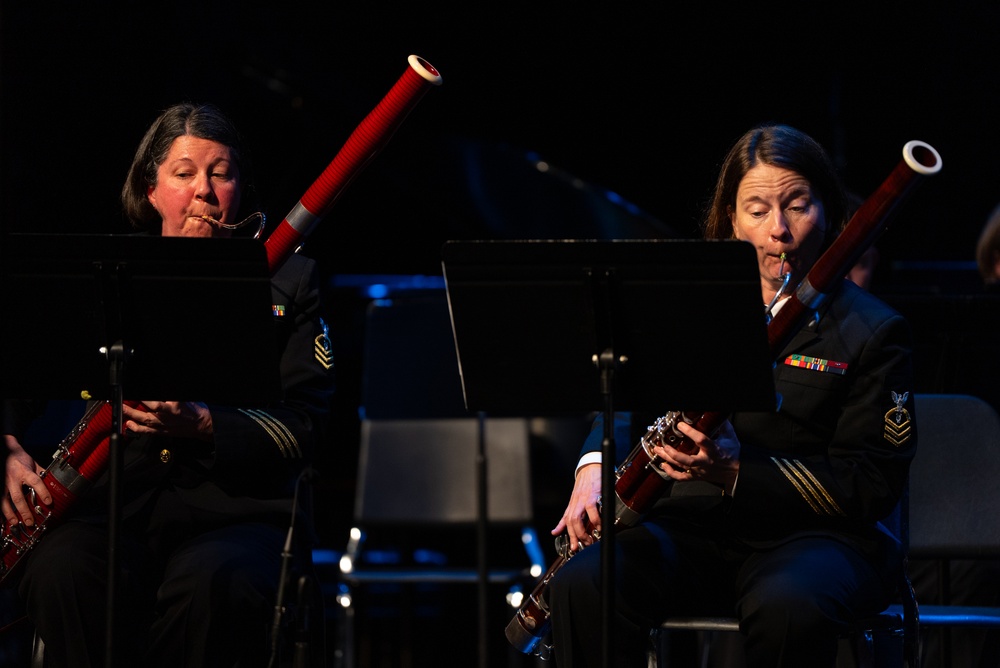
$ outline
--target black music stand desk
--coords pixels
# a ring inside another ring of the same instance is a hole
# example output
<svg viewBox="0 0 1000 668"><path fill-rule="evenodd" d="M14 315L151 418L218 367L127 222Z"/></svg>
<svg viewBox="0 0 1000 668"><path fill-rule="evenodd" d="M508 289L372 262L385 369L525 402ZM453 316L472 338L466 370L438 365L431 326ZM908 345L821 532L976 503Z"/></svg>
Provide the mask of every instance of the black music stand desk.
<svg viewBox="0 0 1000 668"><path fill-rule="evenodd" d="M274 350L270 279L264 246L253 239L195 239L129 235L7 234L3 239L2 287L6 311L0 347L3 373L3 398L79 399L83 390L93 398L111 401L113 412L110 455L108 664L113 666L113 631L120 480L122 453L118 438L122 423L122 399L195 401L251 405L263 404L280 396L280 374Z"/></svg>
<svg viewBox="0 0 1000 668"><path fill-rule="evenodd" d="M756 254L751 245L737 241L659 240L526 240L522 241L448 241L442 249L442 262L466 408L491 414L541 416L604 411L605 438L602 447L602 498L614 498L614 467L613 412L617 410L649 411L661 414L671 410L694 411L774 410L776 402ZM611 590L613 574L613 532L607 531L601 539L604 592ZM604 596L605 659L611 659L611 596ZM613 526L614 504L602 503L602 526Z"/></svg>
<svg viewBox="0 0 1000 668"><path fill-rule="evenodd" d="M95 399L110 399L109 362L106 351L119 340L131 350L127 363L127 389L131 398L205 401L216 403L256 403L278 397L280 384L277 360L273 358L273 320L269 274L261 244L251 239L193 239L130 235L7 234L4 238L3 292L6 311L2 331L3 397L77 400L84 389Z"/></svg>

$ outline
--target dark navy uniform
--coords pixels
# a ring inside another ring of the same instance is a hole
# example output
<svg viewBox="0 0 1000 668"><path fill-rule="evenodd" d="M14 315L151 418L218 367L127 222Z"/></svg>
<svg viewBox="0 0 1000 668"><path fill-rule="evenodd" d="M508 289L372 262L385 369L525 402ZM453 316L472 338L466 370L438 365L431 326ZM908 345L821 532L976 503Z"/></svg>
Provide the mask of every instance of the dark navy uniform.
<svg viewBox="0 0 1000 668"><path fill-rule="evenodd" d="M334 384L329 340L321 316L320 289L315 261L293 254L272 279L276 351L261 350L262 355L278 354L282 387L281 402L251 407L210 406L215 436L212 443L159 436L126 438L123 489L120 596L116 653L128 665L173 666L265 666L283 547L290 522L295 481L315 448L326 446L325 427ZM72 508L66 521L51 529L30 554L18 589L46 647L46 658L61 666L90 665L104 655L108 540L106 528L107 493L106 476ZM223 341L191 341L191 345L226 346Z"/></svg>
<svg viewBox="0 0 1000 668"><path fill-rule="evenodd" d="M839 632L857 615L879 612L890 602L903 553L897 540L878 523L897 508L916 446L909 326L901 316L873 296L846 281L822 312L796 335L777 359L774 376L781 402L778 412L732 414L731 421L741 444L739 477L732 495L706 482L674 483L641 524L615 534L618 629L615 641L624 665L641 665L649 630L670 615L713 614L739 616L750 666L833 666ZM550 593L557 662L561 668L593 664L601 655L600 549L592 546L575 555L555 576ZM599 451L604 428L597 423L583 451ZM615 439L629 438L621 418Z"/></svg>

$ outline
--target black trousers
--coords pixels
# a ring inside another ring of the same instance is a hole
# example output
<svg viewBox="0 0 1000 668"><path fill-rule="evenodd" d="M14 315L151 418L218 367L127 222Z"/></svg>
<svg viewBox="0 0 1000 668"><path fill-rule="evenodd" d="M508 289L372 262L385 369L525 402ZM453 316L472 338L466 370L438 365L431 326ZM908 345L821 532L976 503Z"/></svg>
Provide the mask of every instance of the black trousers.
<svg viewBox="0 0 1000 668"><path fill-rule="evenodd" d="M149 544L133 535L123 535L119 552L122 571L118 581L114 652L119 665L176 667L267 666L268 638L274 607L285 532L269 524L245 523L203 530L184 537L162 554L151 550ZM46 665L69 668L105 665L108 534L105 526L71 521L53 528L37 545L26 563L18 589L28 615L46 646Z"/></svg>
<svg viewBox="0 0 1000 668"><path fill-rule="evenodd" d="M619 532L615 538L615 666L633 668L645 666L650 630L670 615L736 615L741 621L748 667L758 668L835 666L839 634L857 615L878 613L890 602L893 591L893 556L872 562L848 544L823 535L798 538L766 550L753 550L719 532L679 521L660 518ZM602 658L601 547L594 544L571 558L554 577L549 590L555 659L557 668L600 667Z"/></svg>

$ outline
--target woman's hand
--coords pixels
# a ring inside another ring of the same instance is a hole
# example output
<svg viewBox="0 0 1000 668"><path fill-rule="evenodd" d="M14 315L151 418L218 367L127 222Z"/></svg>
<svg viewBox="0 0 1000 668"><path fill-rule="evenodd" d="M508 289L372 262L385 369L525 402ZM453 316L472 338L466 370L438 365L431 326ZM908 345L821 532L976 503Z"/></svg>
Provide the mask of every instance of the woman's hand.
<svg viewBox="0 0 1000 668"><path fill-rule="evenodd" d="M37 518L33 507L34 503L25 487L34 491L37 501L50 507L54 499L39 475L43 470L24 449L13 435L4 435L4 444L7 450L5 466L5 493L0 503L0 511L9 527L23 522L26 526L33 526Z"/></svg>
<svg viewBox="0 0 1000 668"><path fill-rule="evenodd" d="M124 427L135 434L160 434L211 441L213 437L213 425L211 413L204 403L188 402L165 402L143 401L144 410L124 405L123 410L125 420Z"/></svg>
<svg viewBox="0 0 1000 668"><path fill-rule="evenodd" d="M659 467L671 478L678 481L703 480L720 485L728 493L733 493L739 469L740 444L733 430L731 423L727 420L722 424L713 439L683 421L678 422L677 427L696 447L694 454L687 454L667 444L652 447L652 453L665 461Z"/></svg>
<svg viewBox="0 0 1000 668"><path fill-rule="evenodd" d="M560 535L564 530L568 533L570 550L574 551L593 542L593 538L585 528L587 518L595 528L600 528L600 509L598 505L601 495L601 466L598 462L582 466L577 474L573 490L568 504L560 521L552 531L552 535Z"/></svg>

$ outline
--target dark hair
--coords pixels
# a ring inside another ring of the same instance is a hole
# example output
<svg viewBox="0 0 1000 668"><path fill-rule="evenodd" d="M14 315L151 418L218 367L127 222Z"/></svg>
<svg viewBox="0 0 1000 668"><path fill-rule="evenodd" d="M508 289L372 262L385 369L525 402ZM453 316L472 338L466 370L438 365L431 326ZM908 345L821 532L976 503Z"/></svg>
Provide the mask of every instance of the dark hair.
<svg viewBox="0 0 1000 668"><path fill-rule="evenodd" d="M807 179L823 204L827 227L823 247L824 251L847 223L847 201L845 191L834 164L820 144L803 132L787 125L767 124L757 126L746 133L735 143L723 161L715 188L703 224L704 237L708 239L728 239L733 237L733 227L730 213L735 207L739 184L750 169L759 164L766 164L794 171Z"/></svg>
<svg viewBox="0 0 1000 668"><path fill-rule="evenodd" d="M217 142L226 146L230 149L237 168L241 187L241 205L236 220L240 220L257 209L254 193L252 173L248 152L243 139L233 123L216 106L209 104L179 103L164 110L151 125L138 146L121 193L121 200L125 215L134 227L158 233L161 218L147 198L148 188L156 185L158 168L165 159L175 139L182 136L190 136Z"/></svg>
<svg viewBox="0 0 1000 668"><path fill-rule="evenodd" d="M985 284L990 284L1000 282L1000 278L995 271L998 254L1000 254L1000 204L993 211L982 229L976 245L976 260L980 274Z"/></svg>

